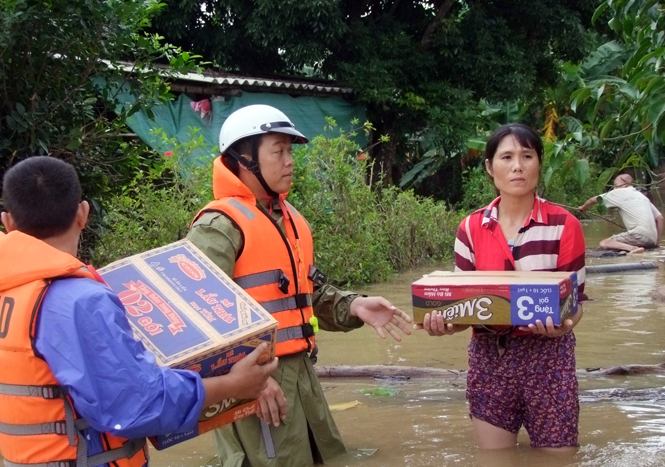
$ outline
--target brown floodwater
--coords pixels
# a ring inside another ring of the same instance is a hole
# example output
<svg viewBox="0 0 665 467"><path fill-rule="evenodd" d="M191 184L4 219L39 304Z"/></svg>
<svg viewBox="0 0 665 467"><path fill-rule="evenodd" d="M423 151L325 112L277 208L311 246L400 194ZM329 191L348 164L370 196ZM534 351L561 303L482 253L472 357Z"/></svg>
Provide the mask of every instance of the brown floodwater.
<svg viewBox="0 0 665 467"><path fill-rule="evenodd" d="M665 465L665 377L657 375L600 377L591 375L580 376L580 449L577 454L565 457L549 455L529 448L527 433L520 433L518 448L499 452L484 453L476 449L465 399L464 375L443 380L425 379L402 381L366 379L322 379L322 384L350 453L329 464L335 467L423 466L438 465L463 466L648 466ZM665 362L665 305L653 302L652 294L665 280L665 272L658 270L587 276L586 292L591 300L584 305L584 317L576 329L578 369L629 364L653 364ZM434 339L419 331L398 342L380 339L371 328L366 327L350 333L322 333L318 336L320 365L362 365L373 364L419 366L466 370L468 333ZM161 452L153 451L152 465L162 467L217 465L212 438L206 435ZM407 312L411 311L410 282L435 269L451 269L451 263L405 272L384 283L372 285L362 290L365 294L382 295ZM587 247L597 246L601 239L620 230L605 222L589 222L584 225ZM665 249L649 251L639 257L596 258L588 260L587 264L665 260Z"/></svg>
<svg viewBox="0 0 665 467"><path fill-rule="evenodd" d="M423 466L438 465L463 466L608 466L612 467L665 465L665 378L661 376L624 376L604 377L582 375L580 379L580 451L569 457L552 456L529 448L527 434L520 433L518 448L499 452L484 453L476 450L464 394L465 376L452 377L445 380L419 379L400 381L365 379L322 379L322 384L350 453L332 462L333 467ZM616 274L588 275L586 292L591 300L584 305L584 317L576 329L578 369L593 368L625 364L653 364L665 362L665 305L653 302L651 295L665 280L665 273L660 269ZM379 339L371 328L366 327L350 333L321 333L318 337L320 365L362 365L373 364L419 366L453 369L467 369L468 332L436 339L416 331L399 342ZM153 467L194 467L218 464L211 435L205 435L162 451L151 451ZM432 269L451 269L450 263L399 274L389 281L364 288L362 293L385 296L404 311L411 312L410 283ZM619 231L605 222L591 222L584 225L587 246L596 246L601 239ZM639 257L625 257L590 259L587 264L665 260L665 249L649 251ZM353 405L345 410L341 404Z"/></svg>

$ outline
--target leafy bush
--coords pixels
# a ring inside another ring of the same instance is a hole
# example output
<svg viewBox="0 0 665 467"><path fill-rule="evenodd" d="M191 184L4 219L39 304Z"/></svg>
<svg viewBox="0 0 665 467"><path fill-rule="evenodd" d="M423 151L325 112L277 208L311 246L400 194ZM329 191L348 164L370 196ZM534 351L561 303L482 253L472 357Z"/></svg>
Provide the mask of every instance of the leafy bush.
<svg viewBox="0 0 665 467"><path fill-rule="evenodd" d="M568 137L564 140L555 142L545 142L545 153L538 192L551 202L573 207L577 207L584 203L589 197L597 195L600 173L598 165L589 161L586 152L582 150L582 146L571 144ZM588 137L588 147L595 149L599 147L598 139L594 137ZM575 118L565 117L569 128L576 122ZM572 214L579 215L578 211L572 210Z"/></svg>
<svg viewBox="0 0 665 467"><path fill-rule="evenodd" d="M451 257L457 228L462 218L460 214L447 208L443 202L417 196L411 191L402 191L394 187L382 191L379 205L384 219L384 229L388 238L389 246L388 252L390 264L397 270L417 267L432 261L440 261Z"/></svg>
<svg viewBox="0 0 665 467"><path fill-rule="evenodd" d="M344 283L364 283L386 279L392 270L387 260L387 240L381 225L382 219L376 208L376 196L365 181L366 163L358 158L359 149L348 137L326 138L319 135L308 147L296 146L294 153L295 161L294 186L290 196L291 201L309 221L314 233L316 261L320 269L337 282Z"/></svg>
<svg viewBox="0 0 665 467"><path fill-rule="evenodd" d="M105 200L105 210L97 242L92 257L94 264L103 265L118 259L177 241L185 237L194 214L204 206L211 198L212 165L208 160L184 167L182 163L193 150L205 145L203 137L194 130L191 139L185 144L180 144L174 139L168 140L161 130L157 130L154 135L166 147L172 148L164 158L139 171L132 181L116 194Z"/></svg>
<svg viewBox="0 0 665 467"><path fill-rule="evenodd" d="M463 198L458 207L462 212L469 213L488 205L497 195L495 187L488 175L484 167L484 163L469 169L465 172L462 184L463 190Z"/></svg>
<svg viewBox="0 0 665 467"><path fill-rule="evenodd" d="M367 180L372 178L373 166L368 164L364 152L348 138L353 134L341 134L335 138L317 137L307 146L295 148L296 167L290 200L310 222L314 235L317 266L339 285L354 285L384 280L395 271L450 257L459 216L448 209L444 203L418 197L411 191L402 191L394 187L377 192L372 190ZM329 121L330 126L335 127L334 121Z"/></svg>
<svg viewBox="0 0 665 467"><path fill-rule="evenodd" d="M316 137L310 145L294 147L295 168L293 188L289 199L308 220L313 230L317 266L335 283L341 285L356 285L385 280L396 271L451 257L455 232L461 217L440 202L418 197L411 191L402 191L393 186L380 192L373 191L367 181L372 171L360 149L350 138L351 134L341 134L337 138ZM203 144L201 136L195 133L187 145L179 145L158 131L155 135L168 147L173 147L172 155L139 172L132 182L105 203L108 209L104 217L104 227L94 253L94 263L100 264L176 241L184 237L194 214L207 203L211 193L212 165L209 160L197 166L182 167L182 162L192 150Z"/></svg>
<svg viewBox="0 0 665 467"><path fill-rule="evenodd" d="M167 5L156 0L105 1L71 0L2 0L0 10L0 155L0 173L25 158L37 154L48 154L73 164L79 175L85 197L92 205L90 226L81 249L82 258L88 260L99 236L100 215L103 205L102 198L108 198L131 180L137 171L151 162L152 153L132 135L124 122L136 111L143 110L149 113L152 107L173 98L165 77L173 72L186 73L199 70L196 57L162 42L162 38L147 31L151 18ZM165 66L154 66L158 59Z"/></svg>

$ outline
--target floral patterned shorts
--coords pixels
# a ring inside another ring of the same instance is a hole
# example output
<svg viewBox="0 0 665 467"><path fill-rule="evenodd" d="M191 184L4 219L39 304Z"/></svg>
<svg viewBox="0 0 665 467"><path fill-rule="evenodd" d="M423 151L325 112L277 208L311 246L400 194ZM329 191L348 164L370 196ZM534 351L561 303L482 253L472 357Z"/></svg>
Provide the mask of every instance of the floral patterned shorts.
<svg viewBox="0 0 665 467"><path fill-rule="evenodd" d="M528 433L532 447L561 447L578 446L578 422L579 414L578 385L575 370L575 336L570 333L558 338L551 338L533 335L510 337L507 342L505 353L499 358L496 335L488 334L473 335L469 348L469 367L467 393L471 416L516 434L523 424Z"/></svg>

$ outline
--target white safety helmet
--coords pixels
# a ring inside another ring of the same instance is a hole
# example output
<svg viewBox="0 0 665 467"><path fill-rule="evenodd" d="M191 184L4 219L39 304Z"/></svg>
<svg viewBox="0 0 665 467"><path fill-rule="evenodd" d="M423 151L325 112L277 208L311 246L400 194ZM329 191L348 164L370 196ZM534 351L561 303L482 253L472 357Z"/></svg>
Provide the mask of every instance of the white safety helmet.
<svg viewBox="0 0 665 467"><path fill-rule="evenodd" d="M220 131L219 140L219 149L220 153L225 153L232 144L241 139L250 136L272 132L287 134L293 136L293 142L297 144L304 144L308 143L308 139L301 133L295 129L295 126L285 114L276 108L266 105L251 105L242 108L232 113L225 121Z"/></svg>

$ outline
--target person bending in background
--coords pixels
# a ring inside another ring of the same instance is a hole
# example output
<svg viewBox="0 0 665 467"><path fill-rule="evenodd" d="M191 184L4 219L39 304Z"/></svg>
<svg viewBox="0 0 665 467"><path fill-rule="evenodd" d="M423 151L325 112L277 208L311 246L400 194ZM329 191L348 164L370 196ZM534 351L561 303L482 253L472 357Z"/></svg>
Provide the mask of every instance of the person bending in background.
<svg viewBox="0 0 665 467"><path fill-rule="evenodd" d="M590 207L596 204L601 200L604 205L609 208L618 208L623 223L627 231L612 236L602 240L599 245L602 249L621 250L631 253L642 253L648 248L658 247L665 222L661 213L644 194L635 189L633 185L633 178L627 174L623 174L616 177L614 181L614 188L607 193L589 198L579 209L583 213Z"/></svg>
<svg viewBox="0 0 665 467"><path fill-rule="evenodd" d="M582 317L581 305L576 314L559 326L554 326L550 316L544 323L539 320L527 327L494 326L474 327L469 349L469 369L467 381L467 397L477 445L482 449L500 449L516 446L519 429L524 426L529 434L531 446L559 452L578 447L578 386L575 369L575 337L572 331ZM543 145L537 132L522 124L510 124L499 127L489 138L486 148L486 169L500 194L491 204L467 216L459 226L455 246L455 271L506 271L568 271L577 273L579 293L583 293L585 282L585 245L580 222L565 210L538 197L535 193L542 164ZM446 324L441 315L426 314L422 325L416 325L416 329L423 329L432 336L443 336L463 331L470 326Z"/></svg>
<svg viewBox="0 0 665 467"><path fill-rule="evenodd" d="M234 366L228 375L202 379L197 372L159 367L153 355L135 338L121 302L94 271L76 258L79 239L88 217L89 204L81 199L81 187L74 168L61 160L42 156L25 159L7 171L4 177L2 191L6 211L0 215L8 234L0 234L0 450L6 467L33 466L73 467L145 467L148 461L145 437L194 429L203 408L229 398L256 399L278 362L258 366L257 359L268 349L265 343Z"/></svg>

